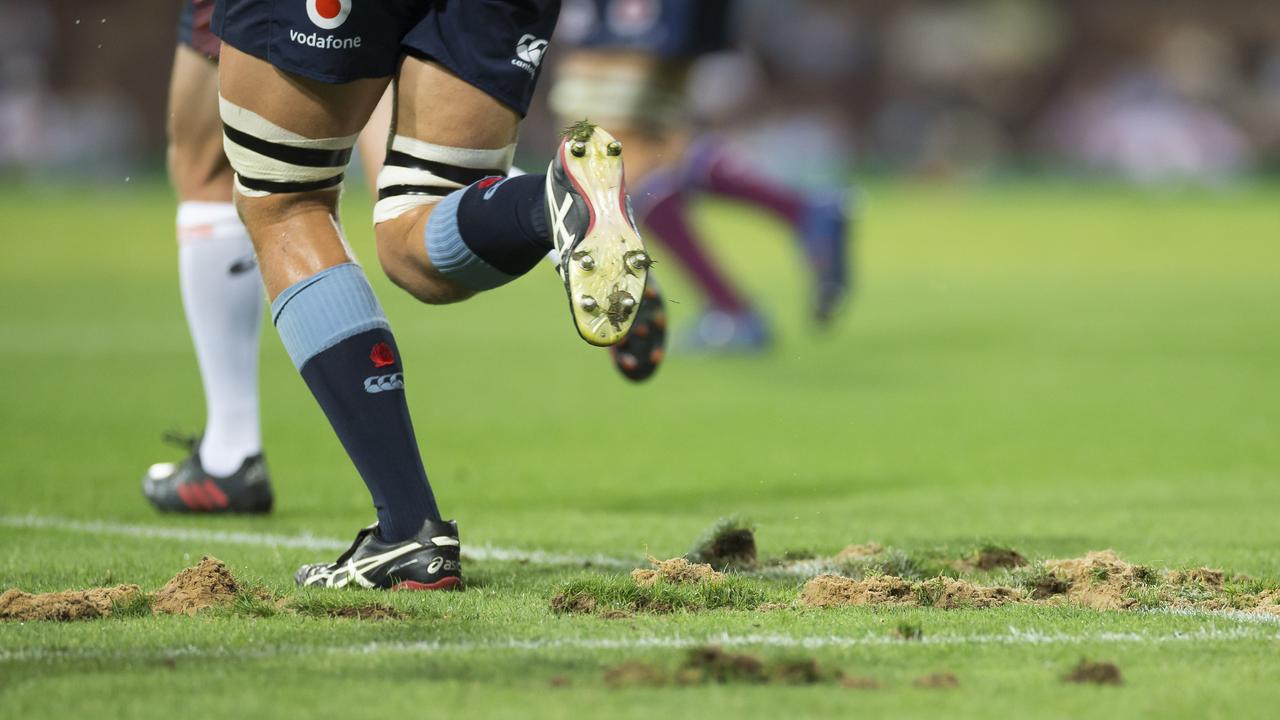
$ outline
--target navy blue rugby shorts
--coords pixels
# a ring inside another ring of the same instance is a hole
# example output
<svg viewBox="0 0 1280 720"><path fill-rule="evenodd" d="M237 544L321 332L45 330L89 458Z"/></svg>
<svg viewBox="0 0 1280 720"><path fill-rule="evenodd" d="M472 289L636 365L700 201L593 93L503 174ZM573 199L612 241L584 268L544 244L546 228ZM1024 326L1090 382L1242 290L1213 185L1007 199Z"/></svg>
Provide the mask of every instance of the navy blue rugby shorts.
<svg viewBox="0 0 1280 720"><path fill-rule="evenodd" d="M218 0L212 30L230 46L266 61L280 70L326 83L339 83L394 75L402 57L408 55L439 63L473 86L524 115L531 100L547 46L557 23L561 0Z"/></svg>

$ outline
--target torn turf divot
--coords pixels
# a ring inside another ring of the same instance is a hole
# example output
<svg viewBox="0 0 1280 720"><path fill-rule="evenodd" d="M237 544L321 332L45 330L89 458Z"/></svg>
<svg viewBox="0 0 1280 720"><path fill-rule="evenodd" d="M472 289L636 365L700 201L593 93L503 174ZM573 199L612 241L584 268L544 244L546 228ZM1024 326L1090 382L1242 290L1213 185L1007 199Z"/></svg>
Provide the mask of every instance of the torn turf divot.
<svg viewBox="0 0 1280 720"><path fill-rule="evenodd" d="M157 591L152 600L152 609L155 614L193 615L210 608L231 605L241 588L224 563L206 555L197 565L183 570Z"/></svg>
<svg viewBox="0 0 1280 720"><path fill-rule="evenodd" d="M0 620L29 621L72 621L111 616L114 607L135 601L143 594L138 585L121 585L109 588L95 588L87 590L76 590L39 594L26 593L15 588L0 593Z"/></svg>
<svg viewBox="0 0 1280 720"><path fill-rule="evenodd" d="M1069 683L1107 685L1123 685L1122 671L1114 664L1109 662L1095 662L1082 659L1069 673L1063 676L1062 681Z"/></svg>
<svg viewBox="0 0 1280 720"><path fill-rule="evenodd" d="M691 563L683 558L674 558L664 561L648 557L653 569L636 569L631 572L632 579L639 587L651 587L660 580L675 584L721 583L725 580L724 574L713 569L710 564L700 563Z"/></svg>

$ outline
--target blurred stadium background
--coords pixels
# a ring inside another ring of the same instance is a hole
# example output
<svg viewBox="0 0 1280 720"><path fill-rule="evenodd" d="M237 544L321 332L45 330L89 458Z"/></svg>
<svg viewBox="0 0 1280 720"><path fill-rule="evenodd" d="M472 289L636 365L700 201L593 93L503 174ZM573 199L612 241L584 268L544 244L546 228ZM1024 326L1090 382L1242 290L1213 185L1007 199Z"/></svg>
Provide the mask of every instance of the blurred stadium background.
<svg viewBox="0 0 1280 720"><path fill-rule="evenodd" d="M1147 183L1220 184L1247 174L1280 170L1280 12L1274 0L959 0L943 2L923 0L745 0L739 6L739 50L702 61L691 81L700 121L742 139L784 179L819 185L858 171L947 179L981 179L1009 172L1061 171ZM164 105L179 3L147 0L0 0L0 176L24 182L96 179L107 184L163 171ZM554 135L545 102L538 103L523 133L525 162L542 157Z"/></svg>

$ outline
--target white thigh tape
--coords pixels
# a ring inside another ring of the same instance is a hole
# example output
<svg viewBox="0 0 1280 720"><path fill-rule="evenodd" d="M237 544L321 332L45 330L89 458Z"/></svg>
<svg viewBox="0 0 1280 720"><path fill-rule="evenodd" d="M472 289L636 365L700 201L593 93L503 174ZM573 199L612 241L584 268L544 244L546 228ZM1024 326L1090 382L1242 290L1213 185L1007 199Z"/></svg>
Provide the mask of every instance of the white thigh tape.
<svg viewBox="0 0 1280 720"><path fill-rule="evenodd" d="M335 138L309 139L280 127L253 112L220 98L220 109L224 126L224 146L226 154L236 172L237 190L246 195L259 196L277 192L299 192L340 187L357 135Z"/></svg>
<svg viewBox="0 0 1280 720"><path fill-rule="evenodd" d="M442 146L411 138L397 135L392 140L385 165L378 177L378 200L374 210L375 224L396 218L414 208L436 203L443 197L488 176L505 176L510 168L514 154L515 144L496 149L473 149Z"/></svg>

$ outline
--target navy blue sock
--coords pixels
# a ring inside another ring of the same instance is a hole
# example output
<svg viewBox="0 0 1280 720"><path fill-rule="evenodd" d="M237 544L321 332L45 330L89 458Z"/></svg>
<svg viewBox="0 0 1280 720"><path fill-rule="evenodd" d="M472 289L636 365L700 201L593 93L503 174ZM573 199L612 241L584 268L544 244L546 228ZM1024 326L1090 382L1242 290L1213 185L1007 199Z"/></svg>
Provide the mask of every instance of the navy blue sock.
<svg viewBox="0 0 1280 720"><path fill-rule="evenodd" d="M440 520L440 514L424 470L404 394L404 373L395 339L360 266L343 263L285 289L272 304L272 316L286 348L371 493L377 512L381 537L394 543L415 535L425 520Z"/></svg>
<svg viewBox="0 0 1280 720"><path fill-rule="evenodd" d="M523 175L509 178L492 177L483 179L444 198L434 209L427 225L425 243L429 257L436 269L464 286L477 291L492 289L522 276L538 264L553 247L545 217L545 175Z"/></svg>

